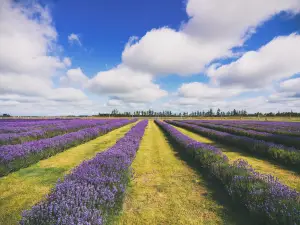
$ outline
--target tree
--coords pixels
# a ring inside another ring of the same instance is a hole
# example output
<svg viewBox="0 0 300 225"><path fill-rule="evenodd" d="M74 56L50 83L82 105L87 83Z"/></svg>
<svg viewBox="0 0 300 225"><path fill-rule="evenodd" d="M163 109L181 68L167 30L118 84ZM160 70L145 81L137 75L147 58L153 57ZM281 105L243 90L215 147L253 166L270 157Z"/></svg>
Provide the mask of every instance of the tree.
<svg viewBox="0 0 300 225"><path fill-rule="evenodd" d="M217 114L218 117L221 116L221 111L218 107Z"/></svg>
<svg viewBox="0 0 300 225"><path fill-rule="evenodd" d="M119 111L117 109L113 109L115 110L112 110L111 115L115 116L119 114Z"/></svg>
<svg viewBox="0 0 300 225"><path fill-rule="evenodd" d="M238 114L238 113L236 109L234 109L233 112L233 116L239 115Z"/></svg>

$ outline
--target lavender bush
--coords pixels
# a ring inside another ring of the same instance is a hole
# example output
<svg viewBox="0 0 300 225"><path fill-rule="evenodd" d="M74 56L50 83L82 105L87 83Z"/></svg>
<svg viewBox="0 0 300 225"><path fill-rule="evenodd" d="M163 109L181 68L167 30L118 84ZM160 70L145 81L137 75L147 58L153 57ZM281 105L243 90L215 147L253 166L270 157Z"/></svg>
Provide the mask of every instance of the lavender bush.
<svg viewBox="0 0 300 225"><path fill-rule="evenodd" d="M126 187L130 178L130 172L129 168L134 158L148 122L143 120L136 125L122 138L112 147L106 151L97 154L92 160L86 161L81 164L65 177L64 181L59 181L57 185L45 200L36 205L30 210L24 212L20 224L25 225L43 225L58 224L62 225L83 224L97 225L110 223L114 217L119 212Z"/></svg>
<svg viewBox="0 0 300 225"><path fill-rule="evenodd" d="M218 125L229 125L235 127L247 129L251 129L256 131L265 132L282 135L285 135L295 137L300 137L300 123L294 122L269 122L249 121L245 121L229 120L223 121L225 120L199 120L202 122L206 123L210 123Z"/></svg>
<svg viewBox="0 0 300 225"><path fill-rule="evenodd" d="M228 193L234 201L245 206L253 216L260 219L263 224L300 224L300 193L281 183L273 175L261 174L255 171L247 161L239 159L235 161L232 165L228 164L214 163L210 169L210 173L214 175L225 187Z"/></svg>
<svg viewBox="0 0 300 225"><path fill-rule="evenodd" d="M281 164L293 169L300 170L300 151L293 148L289 148L285 146L263 141L264 140L257 140L252 138L240 136L235 135L202 127L192 124L175 121L166 121L169 123L177 126L182 127L200 134L207 137L211 138L219 142L232 145L243 149L244 150L260 155L273 160Z"/></svg>
<svg viewBox="0 0 300 225"><path fill-rule="evenodd" d="M196 162L206 169L206 171L218 180L223 186L233 201L244 206L254 216L260 220L264 224L284 224L288 225L293 224L300 224L300 193L279 182L277 179L270 175L261 174L257 172L244 160L237 160L231 165L220 150L212 146L201 143L191 139L178 131L175 128L164 122L156 121L156 122L167 134L169 138L190 154ZM189 153L194 150L194 154Z"/></svg>
<svg viewBox="0 0 300 225"><path fill-rule="evenodd" d="M294 147L298 149L300 149L300 138L287 136L285 135L274 134L265 132L260 132L253 130L248 130L227 125L218 125L207 123L206 123L196 120L192 121L185 121L188 123L195 124L204 127L212 129L226 132L234 134L239 135L255 138L263 140L285 145L290 147Z"/></svg>
<svg viewBox="0 0 300 225"><path fill-rule="evenodd" d="M107 123L114 122L114 120L88 120L76 119L74 120L70 120L67 122L68 123L59 121L56 123L51 123L51 125L47 124L49 125L45 127L41 127L38 129L34 129L29 131L16 133L4 133L0 134L0 145L15 144L23 143L23 142L41 139L44 138L48 138L63 134L77 131L84 128L95 127L93 126L101 125Z"/></svg>
<svg viewBox="0 0 300 225"><path fill-rule="evenodd" d="M0 134L5 133L13 133L26 132L34 129L51 126L56 126L54 125L68 123L72 120L70 119L48 119L42 120L44 119L38 120L19 120L18 119L8 122L4 122L0 120Z"/></svg>
<svg viewBox="0 0 300 225"><path fill-rule="evenodd" d="M0 176L3 176L13 171L15 171L37 162L42 159L44 159L56 154L69 148L85 142L95 138L100 135L107 133L115 129L136 121L137 120L131 120L122 119L118 120L115 120L115 122L90 128L86 128L81 130L50 138L33 141L15 145L8 145L0 146Z"/></svg>
<svg viewBox="0 0 300 225"><path fill-rule="evenodd" d="M155 121L161 128L162 126L164 130L171 138L176 140L176 143L183 147L187 149L187 152L192 155L192 157L201 157L198 155L200 154L204 156L200 156L203 157L209 158L209 156L214 155L212 156L217 156L218 159L221 158L226 161L228 161L228 158L223 154L221 150L211 145L206 144L198 142L195 140L183 134L179 131L166 123L157 120ZM201 151L198 150L201 149Z"/></svg>

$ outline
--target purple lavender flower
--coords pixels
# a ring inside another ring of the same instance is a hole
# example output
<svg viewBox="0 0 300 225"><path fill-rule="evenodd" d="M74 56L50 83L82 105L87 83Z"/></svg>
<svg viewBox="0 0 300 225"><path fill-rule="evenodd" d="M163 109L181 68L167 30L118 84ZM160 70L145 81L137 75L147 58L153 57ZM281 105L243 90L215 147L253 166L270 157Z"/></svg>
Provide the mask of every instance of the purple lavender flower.
<svg viewBox="0 0 300 225"><path fill-rule="evenodd" d="M223 154L221 150L211 145L201 143L183 134L179 131L170 125L166 123L156 120L155 122L161 127L162 127L165 132L173 138L171 139L175 139L176 143L182 146L188 150L188 152L194 156L198 154L198 150L201 149L202 152L212 153L218 155L226 161L228 160L227 156Z"/></svg>
<svg viewBox="0 0 300 225"><path fill-rule="evenodd" d="M40 160L51 156L66 149L71 147L82 143L97 137L98 136L110 132L110 131L123 126L137 120L127 120L121 119L119 120L115 120L106 124L95 126L96 127L82 129L78 131L65 134L45 139L41 139L36 141L26 142L21 144L13 145L8 145L0 146L0 177L11 172L27 166L36 162Z"/></svg>
<svg viewBox="0 0 300 225"><path fill-rule="evenodd" d="M20 224L24 225L43 224L86 224L99 225L109 223L118 212L122 204L125 188L130 178L130 172L129 168L135 156L147 125L148 121L142 121L136 125L122 138L112 147L104 152L99 153L92 159L81 164L65 177L64 181L60 181L49 195L46 200L39 203L33 207L28 211L24 211Z"/></svg>
<svg viewBox="0 0 300 225"><path fill-rule="evenodd" d="M185 122L173 121L167 121L168 123L185 128L223 143L233 145L241 148L246 151L260 155L271 159L281 164L297 170L300 170L300 151L293 148L287 147L269 142L264 141L255 139L248 137L239 136L207 128Z"/></svg>
<svg viewBox="0 0 300 225"><path fill-rule="evenodd" d="M227 132L233 134L249 137L272 142L279 144L285 145L290 147L294 147L300 149L300 138L296 137L287 136L287 135L269 133L267 132L260 132L255 130L239 128L239 127L227 125L218 125L211 123L204 122L197 120L190 120L184 122L194 124L211 129Z"/></svg>
<svg viewBox="0 0 300 225"><path fill-rule="evenodd" d="M176 144L180 145L180 148L189 151L191 142L194 147L193 150L197 154L192 155L195 161L199 162L202 167L206 168L206 171L212 175L223 184L226 190L233 200L243 205L255 216L259 218L265 224L300 224L300 193L279 182L278 179L270 175L257 173L246 161L240 159L231 164L223 158L219 157L220 151L210 150L208 146L189 138L174 128L164 122L156 121L156 122L170 137ZM193 127L203 129L202 131L210 132L210 129L199 127L195 125L171 121L168 121L169 123L187 128Z"/></svg>
<svg viewBox="0 0 300 225"><path fill-rule="evenodd" d="M32 140L37 140L43 138L48 138L52 137L66 133L74 132L81 129L86 128L93 127L104 124L114 122L114 120L91 120L73 119L75 120L59 121L55 123L52 122L46 126L40 126L39 129L34 129L34 127L27 127L32 129L30 130L25 132L9 133L0 133L0 145L9 144L16 144Z"/></svg>
<svg viewBox="0 0 300 225"><path fill-rule="evenodd" d="M219 125L227 125L240 128L256 130L256 131L265 132L276 134L277 134L300 137L300 123L294 122L283 122L275 121L277 122L272 122L262 121L264 122L258 121L251 121L231 120L225 120L227 121L221 120L197 120L206 123L207 123Z"/></svg>

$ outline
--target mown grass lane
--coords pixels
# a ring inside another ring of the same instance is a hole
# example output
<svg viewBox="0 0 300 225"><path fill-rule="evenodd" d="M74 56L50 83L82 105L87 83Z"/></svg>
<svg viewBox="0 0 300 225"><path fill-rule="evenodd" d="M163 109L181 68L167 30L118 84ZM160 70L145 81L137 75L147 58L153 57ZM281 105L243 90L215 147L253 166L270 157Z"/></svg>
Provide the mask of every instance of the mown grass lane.
<svg viewBox="0 0 300 225"><path fill-rule="evenodd" d="M166 139L163 133L153 121L150 120L136 157L132 165L134 176L132 181L127 191L123 207L123 212L116 224L141 224L145 225L162 224L207 224L247 224L245 220L242 222L238 222L238 212L235 213L234 210L224 203L224 200L216 199L215 189L210 188L211 185L194 169L185 161L180 158L177 151L173 149ZM219 193L222 197L223 193Z"/></svg>

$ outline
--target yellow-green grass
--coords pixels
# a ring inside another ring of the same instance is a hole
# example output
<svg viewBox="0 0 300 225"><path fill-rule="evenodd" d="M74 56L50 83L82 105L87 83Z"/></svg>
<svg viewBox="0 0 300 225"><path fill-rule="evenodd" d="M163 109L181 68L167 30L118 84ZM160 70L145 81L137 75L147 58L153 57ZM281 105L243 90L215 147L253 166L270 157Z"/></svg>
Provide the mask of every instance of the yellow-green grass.
<svg viewBox="0 0 300 225"><path fill-rule="evenodd" d="M20 220L22 211L26 209L29 209L35 204L44 198L55 185L58 179L63 177L83 161L93 158L97 153L105 150L115 144L117 140L121 138L134 124L129 124L97 138L84 144L71 148L50 158L41 161L29 167L10 174L0 179L0 224L6 225L15 224Z"/></svg>
<svg viewBox="0 0 300 225"><path fill-rule="evenodd" d="M149 123L137 154L132 166L134 172L134 176L127 191L123 207L123 212L116 224L138 224L147 225L162 224L166 225L183 224L237 224L236 219L237 215L231 209L227 208L213 197L213 191L208 188L208 185L202 176L200 175L184 161L180 159L176 152L170 146L162 132L153 121L149 121Z"/></svg>
<svg viewBox="0 0 300 225"><path fill-rule="evenodd" d="M229 147L215 142L212 140L204 137L188 130L174 126L177 129L184 134L200 142L210 144L220 148L225 153L231 162L238 159L243 159L249 162L256 171L267 174L270 174L278 178L282 182L287 185L299 191L300 191L300 177L297 173L284 168L273 163L269 161L257 158L239 149L233 147Z"/></svg>

